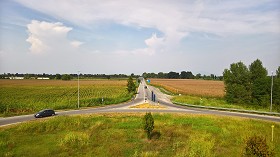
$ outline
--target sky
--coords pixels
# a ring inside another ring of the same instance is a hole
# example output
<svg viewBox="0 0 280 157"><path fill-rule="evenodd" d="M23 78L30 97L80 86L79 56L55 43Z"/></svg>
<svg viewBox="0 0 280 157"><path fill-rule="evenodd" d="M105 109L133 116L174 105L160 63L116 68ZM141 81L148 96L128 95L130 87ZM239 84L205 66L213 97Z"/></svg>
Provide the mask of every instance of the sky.
<svg viewBox="0 0 280 157"><path fill-rule="evenodd" d="M261 60L269 73L276 70L280 64L280 0L171 0L85 0L0 0L0 73L46 73L51 74L62 73L76 73L80 71L85 74L120 74L140 74L147 72L192 71L194 73L222 75L224 69L229 68L231 64L241 61L247 66L257 59Z"/></svg>

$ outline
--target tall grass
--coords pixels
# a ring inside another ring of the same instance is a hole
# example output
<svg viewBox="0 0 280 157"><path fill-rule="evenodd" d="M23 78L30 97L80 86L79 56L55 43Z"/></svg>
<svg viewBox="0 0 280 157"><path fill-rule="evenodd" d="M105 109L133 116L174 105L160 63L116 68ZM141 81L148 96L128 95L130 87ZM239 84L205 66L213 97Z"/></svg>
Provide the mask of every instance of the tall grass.
<svg viewBox="0 0 280 157"><path fill-rule="evenodd" d="M247 138L258 134L266 138L269 146L274 149L275 156L280 156L280 125L279 123L241 118L211 116L199 115L185 115L181 114L177 115L167 114L153 114L155 122L154 132L161 133L158 138L152 137L152 140L147 140L142 121L144 114L98 114L100 115L77 116L61 116L19 124L10 127L0 128L0 156L169 156L243 156ZM274 141L271 143L271 124L275 125L274 132Z"/></svg>

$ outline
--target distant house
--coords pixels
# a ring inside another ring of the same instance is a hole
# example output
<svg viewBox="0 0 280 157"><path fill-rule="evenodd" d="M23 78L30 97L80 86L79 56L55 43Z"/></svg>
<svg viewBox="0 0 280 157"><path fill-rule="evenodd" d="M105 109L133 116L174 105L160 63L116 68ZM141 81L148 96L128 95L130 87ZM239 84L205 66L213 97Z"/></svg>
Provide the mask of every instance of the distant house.
<svg viewBox="0 0 280 157"><path fill-rule="evenodd" d="M36 79L45 80L49 80L49 78L47 77L39 77Z"/></svg>
<svg viewBox="0 0 280 157"><path fill-rule="evenodd" d="M11 76L13 77L7 77L10 79L24 79L24 77L15 77Z"/></svg>

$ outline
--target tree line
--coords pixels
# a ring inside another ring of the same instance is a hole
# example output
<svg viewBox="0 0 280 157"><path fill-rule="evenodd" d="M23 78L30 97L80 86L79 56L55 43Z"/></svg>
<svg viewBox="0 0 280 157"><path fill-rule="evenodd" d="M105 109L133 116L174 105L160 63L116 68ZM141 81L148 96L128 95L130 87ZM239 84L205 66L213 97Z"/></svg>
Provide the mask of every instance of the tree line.
<svg viewBox="0 0 280 157"><path fill-rule="evenodd" d="M225 98L227 102L232 103L247 104L263 106L269 106L270 103L272 82L273 80L273 90L272 88L273 97L272 95L273 104L277 105L276 107L280 110L280 65L274 74L275 75L268 74L267 69L263 66L261 60L257 59L247 67L244 63L240 62L231 64L229 69L225 69L223 73L224 80L226 93Z"/></svg>
<svg viewBox="0 0 280 157"><path fill-rule="evenodd" d="M179 73L180 72L175 72L171 71L167 73L161 72L157 73L148 73L144 72L142 75L145 79L150 78L156 78L173 79L196 79L213 80L221 80L224 78L221 76L217 76L213 74L207 75L203 75L199 73L195 75L190 71L183 71Z"/></svg>
<svg viewBox="0 0 280 157"><path fill-rule="evenodd" d="M9 79L13 77L20 77L24 79L30 79L45 78L61 80L70 80L76 78L78 78L78 74L45 74L47 73L39 74L33 74L25 73L27 74L13 73L3 73L5 74L0 74L0 79ZM79 78L82 79L97 79L95 78L102 79L120 78L126 78L130 77L130 75L123 74L109 74L111 75L103 74L79 74ZM132 78L137 78L141 76L132 74L131 76L134 77Z"/></svg>

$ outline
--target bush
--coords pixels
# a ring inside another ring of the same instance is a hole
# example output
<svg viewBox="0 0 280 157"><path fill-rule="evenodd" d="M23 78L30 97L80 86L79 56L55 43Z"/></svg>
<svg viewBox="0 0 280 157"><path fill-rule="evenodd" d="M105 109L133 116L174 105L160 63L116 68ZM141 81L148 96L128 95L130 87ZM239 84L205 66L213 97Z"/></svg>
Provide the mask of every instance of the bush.
<svg viewBox="0 0 280 157"><path fill-rule="evenodd" d="M154 120L151 113L149 112L150 113L146 113L144 117L144 130L146 131L148 139L150 140L152 136L152 132L154 128Z"/></svg>
<svg viewBox="0 0 280 157"><path fill-rule="evenodd" d="M246 142L245 152L245 156L249 156L266 157L273 156L273 152L269 149L269 147L266 142L266 138L265 137L257 136L251 136Z"/></svg>

